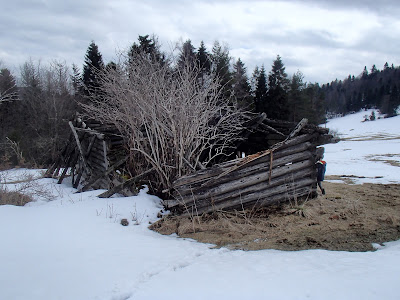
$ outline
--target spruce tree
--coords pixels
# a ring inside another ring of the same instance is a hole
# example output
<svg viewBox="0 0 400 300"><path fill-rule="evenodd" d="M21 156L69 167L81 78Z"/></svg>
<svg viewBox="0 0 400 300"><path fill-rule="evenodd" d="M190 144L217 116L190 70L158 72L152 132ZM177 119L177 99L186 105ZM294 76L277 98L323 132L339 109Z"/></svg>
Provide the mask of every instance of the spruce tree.
<svg viewBox="0 0 400 300"><path fill-rule="evenodd" d="M279 54L276 59L273 63L271 72L269 73L268 80L268 86L267 101L265 111L270 118L278 119L283 120L289 120L288 92L289 80L288 80L284 65Z"/></svg>
<svg viewBox="0 0 400 300"><path fill-rule="evenodd" d="M367 79L369 74L368 73L367 67L365 66L363 71L362 74L361 78L363 79Z"/></svg>
<svg viewBox="0 0 400 300"><path fill-rule="evenodd" d="M196 59L199 66L201 70L202 70L206 73L209 73L211 69L211 66L210 55L207 51L207 50L203 41L201 41L200 46L196 54Z"/></svg>
<svg viewBox="0 0 400 300"><path fill-rule="evenodd" d="M252 104L253 104L251 95L250 94L250 86L248 80L244 63L239 58L236 62L233 67L233 92L239 107L241 107L249 110L253 110Z"/></svg>
<svg viewBox="0 0 400 300"><path fill-rule="evenodd" d="M193 67L195 63L196 59L195 49L191 42L190 38L189 40L185 41L181 47L177 65L181 69L185 67Z"/></svg>
<svg viewBox="0 0 400 300"><path fill-rule="evenodd" d="M83 67L82 78L83 85L84 89L84 93L87 97L90 94L96 94L100 86L99 72L104 69L104 64L101 53L100 53L97 45L92 41L88 48L85 58L85 62Z"/></svg>
<svg viewBox="0 0 400 300"><path fill-rule="evenodd" d="M385 71L389 69L389 65L387 61L384 65L384 71Z"/></svg>
<svg viewBox="0 0 400 300"><path fill-rule="evenodd" d="M128 53L129 58L131 63L133 61L136 55L143 55L150 61L155 61L163 63L165 62L165 57L164 53L161 52L160 47L157 42L157 40L156 36L151 37L150 39L149 35L141 36L139 35L138 39L139 43L133 43Z"/></svg>
<svg viewBox="0 0 400 300"><path fill-rule="evenodd" d="M394 84L392 88L391 93L389 99L388 108L386 113L387 117L392 117L397 115L397 108L399 107L400 103L400 97L398 89L396 84Z"/></svg>
<svg viewBox="0 0 400 300"><path fill-rule="evenodd" d="M206 80L206 76L210 75L211 69L211 62L210 55L207 51L207 50L203 41L201 41L199 49L197 50L196 57L196 61L199 68L199 77L203 85Z"/></svg>
<svg viewBox="0 0 400 300"><path fill-rule="evenodd" d="M16 131L16 128L20 127L21 120L21 114L18 108L20 101L13 101L18 99L18 89L16 85L15 78L7 68L0 69L0 129L0 143L5 136L9 136L11 131ZM1 155L1 148L0 153Z"/></svg>
<svg viewBox="0 0 400 300"><path fill-rule="evenodd" d="M4 68L0 70L0 105L2 101L3 100L12 101L17 99L17 88L15 80L8 68Z"/></svg>
<svg viewBox="0 0 400 300"><path fill-rule="evenodd" d="M256 68L254 72L255 80L256 84L254 96L254 101L256 112L257 112L261 113L266 111L267 93L267 82L265 70L264 66L262 65L261 69Z"/></svg>
<svg viewBox="0 0 400 300"><path fill-rule="evenodd" d="M303 81L305 76L298 70L292 77L289 88L290 86L288 97L288 101L290 109L289 114L289 120L294 122L298 122L304 117L306 117L307 113L311 108L309 100L304 93L304 89L306 85Z"/></svg>
<svg viewBox="0 0 400 300"><path fill-rule="evenodd" d="M230 71L230 61L231 59L229 55L229 51L227 47L222 47L218 41L215 41L212 50L211 59L212 63L211 66L212 70L219 79L222 87L222 99L228 100L231 96L232 73Z"/></svg>
<svg viewBox="0 0 400 300"><path fill-rule="evenodd" d="M79 69L77 65L73 64L72 66L72 70L71 81L73 90L75 95L79 95L82 90L82 78Z"/></svg>

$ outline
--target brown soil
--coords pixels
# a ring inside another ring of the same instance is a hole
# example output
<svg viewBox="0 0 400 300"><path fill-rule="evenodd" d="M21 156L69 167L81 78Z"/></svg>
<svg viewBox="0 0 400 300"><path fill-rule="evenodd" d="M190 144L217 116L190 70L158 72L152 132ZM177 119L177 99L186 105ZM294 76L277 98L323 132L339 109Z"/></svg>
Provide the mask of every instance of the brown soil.
<svg viewBox="0 0 400 300"><path fill-rule="evenodd" d="M307 200L300 204L291 203L258 211L220 212L193 218L175 217L165 217L152 225L151 229L166 235L176 233L181 237L194 239L201 242L214 244L218 247L227 247L231 249L253 250L266 249L294 250L313 249L320 249L354 251L367 251L374 250L372 243L381 243L400 239L400 185L392 184L388 185L372 184L354 185L324 182L326 195L320 195L316 198Z"/></svg>

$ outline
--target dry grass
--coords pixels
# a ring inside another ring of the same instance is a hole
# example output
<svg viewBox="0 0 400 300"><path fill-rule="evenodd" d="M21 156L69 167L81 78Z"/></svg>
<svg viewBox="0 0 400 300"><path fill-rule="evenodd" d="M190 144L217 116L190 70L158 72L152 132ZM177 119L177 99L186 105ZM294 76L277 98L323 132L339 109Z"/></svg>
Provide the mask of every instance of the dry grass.
<svg viewBox="0 0 400 300"><path fill-rule="evenodd" d="M0 188L0 205L8 205L23 206L28 203L32 201L32 199L30 196L22 194L22 193L14 191L11 192L2 190Z"/></svg>
<svg viewBox="0 0 400 300"><path fill-rule="evenodd" d="M299 202L295 205L289 203L281 206L270 207L265 209L228 212L218 212L193 218L173 217L165 217L151 226L152 229L166 235L175 233L182 237L192 238L202 242L214 244L218 247L227 247L231 249L253 250L266 249L296 250L309 249L321 249L355 251L368 251L373 250L372 243L382 243L400 238L400 217L396 213L400 208L400 185L375 185L371 184L357 185L350 185L325 182L326 195L303 202Z"/></svg>
<svg viewBox="0 0 400 300"><path fill-rule="evenodd" d="M39 179L28 173L23 173L17 180L9 181L5 181L8 176L7 171L5 171L0 174L0 205L12 205L23 206L28 203L37 199L41 199L49 201L53 199L54 197L52 193L47 186L38 184L35 180Z"/></svg>

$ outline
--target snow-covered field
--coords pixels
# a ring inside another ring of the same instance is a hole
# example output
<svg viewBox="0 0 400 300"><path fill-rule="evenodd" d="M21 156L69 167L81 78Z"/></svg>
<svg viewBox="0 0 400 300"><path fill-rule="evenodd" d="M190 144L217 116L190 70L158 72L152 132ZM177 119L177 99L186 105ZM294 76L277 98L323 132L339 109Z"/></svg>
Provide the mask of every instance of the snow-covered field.
<svg viewBox="0 0 400 300"><path fill-rule="evenodd" d="M357 183L369 182L374 183L400 183L400 116L386 119L379 119L372 121L362 122L365 115L371 115L372 110L368 110L349 115L344 117L330 120L326 126L332 130L337 131L342 140L340 143L327 145L325 147L325 159L327 162L327 175L345 175L349 176L366 177L364 178L352 178Z"/></svg>
<svg viewBox="0 0 400 300"><path fill-rule="evenodd" d="M146 299L333 299L400 299L400 241L387 243L375 252L354 253L313 250L290 252L267 250L250 252L213 249L213 245L202 244L175 236L162 236L148 229L149 222L155 222L161 208L159 199L142 191L137 197L102 199L95 197L103 191L92 191L76 195L68 182L58 185L51 179L37 179L36 184L45 188L54 196L53 200L40 199L23 207L0 206L0 299L9 300L23 299L35 300ZM332 145L327 145L325 158L328 163L328 175L352 175L370 177L363 179L375 182L400 182L399 167L389 161L400 161L400 117L361 123L364 112L329 121L328 127L336 128L348 140ZM38 176L39 170L10 170L0 174L7 182L20 180L26 172ZM9 183L2 186L8 189L20 188L21 183ZM121 218L127 218L131 223L126 227L120 225ZM383 178L373 179L376 175Z"/></svg>

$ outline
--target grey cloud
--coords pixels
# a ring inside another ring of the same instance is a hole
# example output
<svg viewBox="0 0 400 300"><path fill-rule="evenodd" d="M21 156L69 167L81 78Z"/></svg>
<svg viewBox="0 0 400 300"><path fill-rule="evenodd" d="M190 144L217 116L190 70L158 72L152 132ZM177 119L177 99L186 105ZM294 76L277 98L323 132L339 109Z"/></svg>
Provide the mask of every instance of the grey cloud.
<svg viewBox="0 0 400 300"><path fill-rule="evenodd" d="M64 59L69 63L76 63L81 66L88 46L91 40L95 40L106 61L112 60L117 49L125 49L135 41L139 35L155 33L158 37L166 50L181 37L191 39L193 44L197 48L203 39L210 51L215 40L228 43L232 52L241 57L251 73L254 66L264 64L268 69L278 53L282 56L288 72L292 73L299 69L306 75L307 80L325 82L331 76L344 77L366 65L378 64L378 56L385 60L393 57L400 45L393 33L384 33L385 28L390 26L390 20L383 24L381 28L375 28L359 37L359 42L349 46L339 41L329 29L321 29L317 23L314 28L287 28L284 19L272 24L267 19L256 26L249 24L249 29L242 32L239 25L233 30L231 20L236 17L240 23L240 11L249 14L256 3L263 4L265 0L236 1L208 0L197 1L177 0L128 1L79 0L63 1L59 0L45 1L31 1L17 0L4 3L0 12L0 30L3 34L0 49L0 59L6 64L18 65L22 63L21 58L25 56L25 60L32 56L39 58ZM290 1L285 3L295 3L297 8L301 5L306 10L311 6L322 7L338 11L359 10L388 15L392 18L396 18L395 12L400 10L397 1L323 0ZM223 15L215 15L211 12L197 10L217 7L227 4L226 11L222 9ZM240 7L231 10L232 3ZM366 54L362 56L356 54L362 51ZM331 73L328 69L334 69L336 73Z"/></svg>

